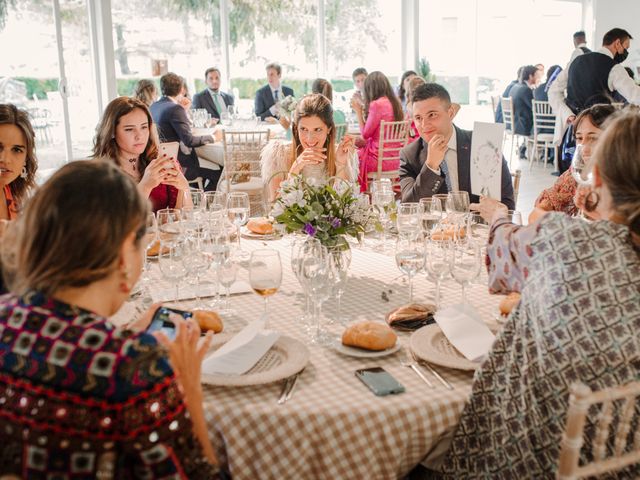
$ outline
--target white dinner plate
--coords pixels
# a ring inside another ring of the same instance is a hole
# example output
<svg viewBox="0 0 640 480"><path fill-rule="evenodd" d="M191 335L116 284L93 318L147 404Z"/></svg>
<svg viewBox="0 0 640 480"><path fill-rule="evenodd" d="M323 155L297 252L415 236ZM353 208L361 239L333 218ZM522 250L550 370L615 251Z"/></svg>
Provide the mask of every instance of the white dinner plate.
<svg viewBox="0 0 640 480"><path fill-rule="evenodd" d="M410 338L410 348L414 355L419 359L435 365L441 366L454 369L472 371L480 367L480 363L472 362L465 357L451 344L437 324L432 324L421 328L413 333Z"/></svg>
<svg viewBox="0 0 640 480"><path fill-rule="evenodd" d="M344 355L359 358L374 358L383 357L395 353L401 349L401 344L398 340L393 347L380 351L365 350L360 348L343 345L340 339L337 339L332 345L334 350Z"/></svg>
<svg viewBox="0 0 640 480"><path fill-rule="evenodd" d="M261 240L273 240L281 237L275 232L268 234L261 234L253 232L244 225L241 229L241 233L242 237L250 239Z"/></svg>

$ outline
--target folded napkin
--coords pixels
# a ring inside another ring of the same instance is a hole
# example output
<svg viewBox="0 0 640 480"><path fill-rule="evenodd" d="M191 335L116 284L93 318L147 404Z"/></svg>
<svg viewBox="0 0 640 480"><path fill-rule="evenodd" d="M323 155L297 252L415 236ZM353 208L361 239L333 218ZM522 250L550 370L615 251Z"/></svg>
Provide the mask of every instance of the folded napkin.
<svg viewBox="0 0 640 480"><path fill-rule="evenodd" d="M151 298L154 303L161 302L166 302L173 301L175 296L175 286L167 289L154 289L151 293ZM196 285L185 284L180 284L178 300L195 299ZM250 286L247 282L242 281L236 281L230 288L230 295L253 292ZM206 282L202 282L199 291L201 297L210 297L215 295L215 291L212 283ZM219 290L221 295L226 295L226 290L219 284Z"/></svg>
<svg viewBox="0 0 640 480"><path fill-rule="evenodd" d="M264 329L265 322L263 318L252 322L221 347L203 361L202 372L208 374L242 375L248 371L264 356L280 337L280 333Z"/></svg>
<svg viewBox="0 0 640 480"><path fill-rule="evenodd" d="M436 312L435 317L436 322L452 345L470 361L481 362L489 351L494 341L495 337L483 321L473 309L467 305L458 304Z"/></svg>

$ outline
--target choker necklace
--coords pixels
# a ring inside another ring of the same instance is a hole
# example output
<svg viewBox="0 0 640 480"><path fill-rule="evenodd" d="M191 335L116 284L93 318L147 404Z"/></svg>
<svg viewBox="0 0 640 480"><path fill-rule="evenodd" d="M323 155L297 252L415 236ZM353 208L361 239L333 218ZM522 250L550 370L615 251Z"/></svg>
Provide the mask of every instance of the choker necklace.
<svg viewBox="0 0 640 480"><path fill-rule="evenodd" d="M131 166L132 169L135 173L137 170L137 158L132 158L128 159L128 161Z"/></svg>

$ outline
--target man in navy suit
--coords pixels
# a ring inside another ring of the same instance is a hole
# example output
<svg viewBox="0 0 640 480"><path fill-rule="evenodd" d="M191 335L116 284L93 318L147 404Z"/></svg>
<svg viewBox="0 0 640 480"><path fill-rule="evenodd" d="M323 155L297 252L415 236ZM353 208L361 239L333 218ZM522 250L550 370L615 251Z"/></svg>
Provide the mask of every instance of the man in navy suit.
<svg viewBox="0 0 640 480"><path fill-rule="evenodd" d="M191 127L185 109L178 102L183 86L183 78L174 73L167 73L161 77L160 82L162 97L150 106L150 111L157 126L159 135L162 142L181 142L189 153L184 152L181 144L178 155L178 160L184 171L184 175L189 181L202 176L205 190L215 190L221 171L201 168L194 148L203 145L214 142L214 138L210 135L198 136L192 136Z"/></svg>
<svg viewBox="0 0 640 480"><path fill-rule="evenodd" d="M412 108L413 119L421 138L405 147L400 151L400 174L401 196L403 202L418 202L420 198L430 197L436 194L443 194L453 191L468 191L471 203L479 203L479 197L471 194L470 155L472 132L463 130L455 126L452 121L455 114L449 94L445 88L435 83L425 83L412 92L413 103ZM501 201L511 210L515 209L514 195L511 175L506 161L503 156L502 165Z"/></svg>
<svg viewBox="0 0 640 480"><path fill-rule="evenodd" d="M257 116L264 120L269 117L273 117L277 118L279 116L277 104L281 100L287 96L294 96L293 90L287 86L281 85L281 76L282 70L280 65L276 63L269 63L266 68L268 83L256 92L254 109Z"/></svg>
<svg viewBox="0 0 640 480"><path fill-rule="evenodd" d="M234 99L232 95L220 91L221 73L219 69L215 67L210 67L205 72L205 80L207 88L193 96L192 108L197 109L206 109L211 116L219 120L222 112L227 111L227 108L234 105Z"/></svg>

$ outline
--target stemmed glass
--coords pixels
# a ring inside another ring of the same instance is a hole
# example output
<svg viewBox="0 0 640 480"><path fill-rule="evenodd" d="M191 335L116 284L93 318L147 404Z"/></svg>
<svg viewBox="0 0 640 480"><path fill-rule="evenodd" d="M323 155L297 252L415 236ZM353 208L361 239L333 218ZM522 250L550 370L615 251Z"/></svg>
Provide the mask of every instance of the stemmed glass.
<svg viewBox="0 0 640 480"><path fill-rule="evenodd" d="M230 307L230 288L236 280L237 272L238 267L232 259L228 258L218 266L218 270L217 274L219 283L225 288L225 299L222 308L218 311L222 314L231 315L235 313Z"/></svg>
<svg viewBox="0 0 640 480"><path fill-rule="evenodd" d="M157 223L160 241L165 241L170 240L179 236L181 232L181 211L178 209L169 208L167 209L162 209L157 212Z"/></svg>
<svg viewBox="0 0 640 480"><path fill-rule="evenodd" d="M271 249L260 249L252 251L249 264L249 276L250 284L253 290L264 299L264 310L265 326L266 328L268 317L268 298L276 293L280 287L282 280L282 268L280 256L278 251Z"/></svg>
<svg viewBox="0 0 640 480"><path fill-rule="evenodd" d="M368 212L370 211L370 197L366 193L362 193L357 196L357 202L360 207ZM357 234L358 245L360 249L364 247L365 231L358 231Z"/></svg>
<svg viewBox="0 0 640 480"><path fill-rule="evenodd" d="M154 213L148 212L146 219L146 231L145 236L143 240L145 247L145 255L144 270L143 283L149 282L149 264L148 253L156 244L158 237L158 228L156 218Z"/></svg>
<svg viewBox="0 0 640 480"><path fill-rule="evenodd" d="M397 215L397 227L399 235L405 237L417 237L421 230L420 204L411 202L412 203L401 203L398 208Z"/></svg>
<svg viewBox="0 0 640 480"><path fill-rule="evenodd" d="M394 201L395 196L389 181L386 182L382 181L375 181L373 187L373 204L379 213L381 225L382 225L382 251L384 251L386 246L386 228L389 218L387 209L388 210Z"/></svg>
<svg viewBox="0 0 640 480"><path fill-rule="evenodd" d="M451 257L449 265L451 274L455 281L461 285L462 291L462 304L466 303L465 287L468 285L479 275L481 267L481 257L479 245L477 243L469 241L470 242L454 244L451 247Z"/></svg>
<svg viewBox="0 0 640 480"><path fill-rule="evenodd" d="M469 212L469 196L468 192L464 191L455 191L447 193L446 208L447 213L454 213L465 214Z"/></svg>
<svg viewBox="0 0 640 480"><path fill-rule="evenodd" d="M424 249L422 241L415 238L399 238L396 245L396 252L395 254L396 264L402 273L408 276L409 284L409 304L413 303L413 279L415 275L423 269L425 260L424 255Z"/></svg>
<svg viewBox="0 0 640 480"><path fill-rule="evenodd" d="M230 192L227 197L227 213L230 221L236 225L237 229L236 236L237 234L237 251L236 253L238 257L243 258L247 256L248 254L242 250L240 238L241 236L240 231L240 227L246 224L248 220L250 206L248 193L242 192Z"/></svg>
<svg viewBox="0 0 640 480"><path fill-rule="evenodd" d="M435 300L436 310L440 305L440 290L441 282L450 269L449 265L450 261L450 244L443 240L435 240L427 239L425 242L425 268L430 277L434 280L436 288L435 295Z"/></svg>
<svg viewBox="0 0 640 480"><path fill-rule="evenodd" d="M204 230L199 232L193 236L189 236L184 239L185 247L185 254L183 258L183 263L189 275L195 276L195 289L196 309L201 310L203 307L200 293L201 281L201 277L211 267L211 257L207 251L206 246L210 240L208 231Z"/></svg>
<svg viewBox="0 0 640 480"><path fill-rule="evenodd" d="M590 187L593 186L593 177L592 166L588 160L584 156L584 145L576 145L572 159L571 168L572 176L580 186L586 186Z"/></svg>
<svg viewBox="0 0 640 480"><path fill-rule="evenodd" d="M210 306L217 307L220 303L219 274L220 266L228 260L230 250L228 233L226 227L225 217L219 212L211 212L209 216L207 240L203 247L210 260L210 265L215 269L214 282L214 286L215 298Z"/></svg>
<svg viewBox="0 0 640 480"><path fill-rule="evenodd" d="M342 318L341 307L341 298L346 288L348 277L348 271L352 258L351 251L347 245L338 245L328 249L330 265L330 272L333 283L333 291L335 295L337 304L337 310L336 321L345 324L347 320Z"/></svg>
<svg viewBox="0 0 640 480"><path fill-rule="evenodd" d="M294 240L292 245L291 262L291 268L299 283L305 292L305 312L301 319L302 324L306 328L310 326L313 319L310 310L310 296L308 293L308 286L302 273L302 269L303 261L307 254L305 246L314 242L318 244L321 243L316 239L306 236L304 237L299 237Z"/></svg>
<svg viewBox="0 0 640 480"><path fill-rule="evenodd" d="M215 211L224 210L226 207L226 193L219 191L212 191L208 192L204 192L204 199L203 197L204 205L204 209L207 211Z"/></svg>
<svg viewBox="0 0 640 480"><path fill-rule="evenodd" d="M194 209L201 210L205 210L205 192L202 190L190 190L190 194L193 206Z"/></svg>
<svg viewBox="0 0 640 480"><path fill-rule="evenodd" d="M187 270L184 263L184 259L187 253L184 240L177 237L170 240L161 241L158 260L161 273L167 280L175 284L175 303L177 303L179 298L179 282L187 275Z"/></svg>
<svg viewBox="0 0 640 480"><path fill-rule="evenodd" d="M320 242L315 241L305 244L304 248L305 254L302 260L301 271L305 285L310 293L314 304L314 318L315 330L312 331L311 339L311 343L317 345L322 345L326 344L331 340L326 336L326 332L321 328L321 308L322 302L328 298L330 289L330 263L328 251Z"/></svg>
<svg viewBox="0 0 640 480"><path fill-rule="evenodd" d="M442 220L443 211L440 199L433 197L429 197L425 198L421 198L419 203L422 221L422 231L424 236L428 236L433 228Z"/></svg>

